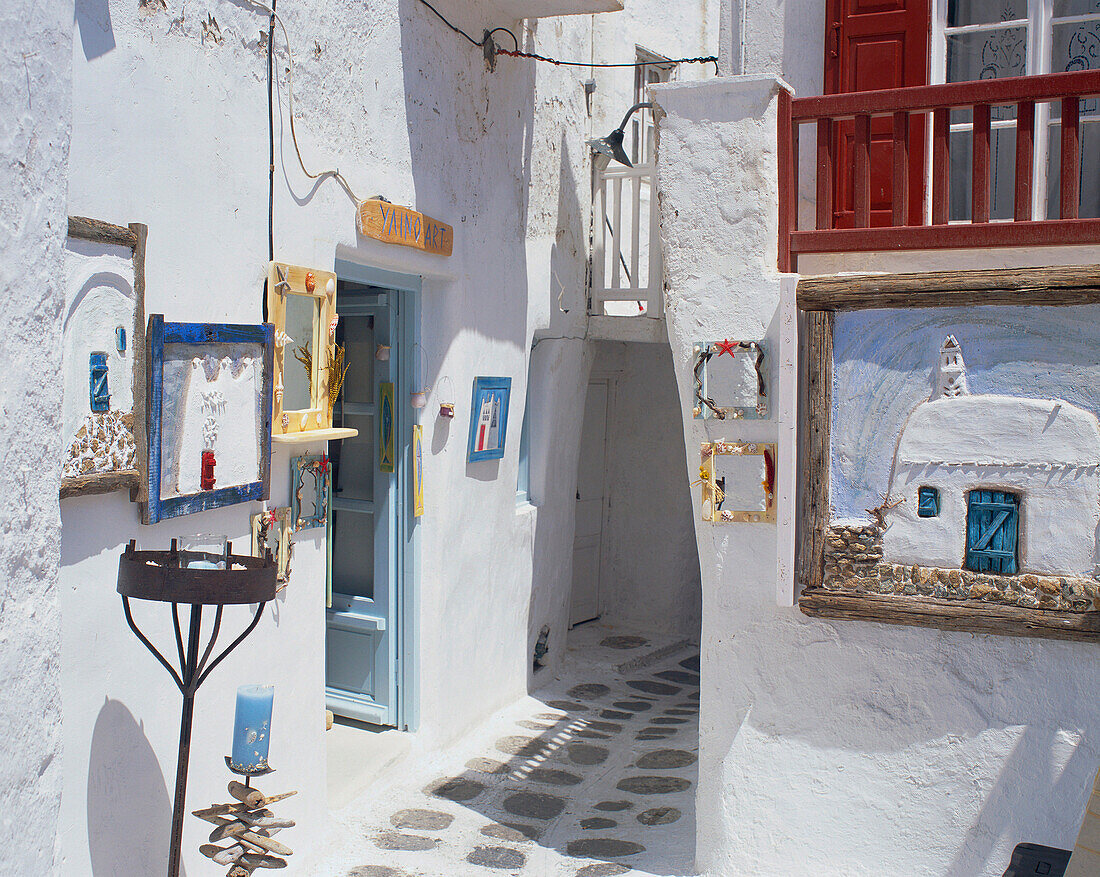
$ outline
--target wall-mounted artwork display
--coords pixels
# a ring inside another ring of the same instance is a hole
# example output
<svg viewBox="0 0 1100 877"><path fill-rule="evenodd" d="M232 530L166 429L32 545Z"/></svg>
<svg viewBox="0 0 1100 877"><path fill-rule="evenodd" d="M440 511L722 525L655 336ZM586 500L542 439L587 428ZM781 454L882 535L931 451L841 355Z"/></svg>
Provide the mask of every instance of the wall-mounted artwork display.
<svg viewBox="0 0 1100 877"><path fill-rule="evenodd" d="M702 517L704 521L719 523L774 523L776 519L776 505L775 501L777 445L773 443L716 441L702 443L700 475L702 490Z"/></svg>
<svg viewBox="0 0 1100 877"><path fill-rule="evenodd" d="M880 298L852 295L864 282L837 284L837 297L847 308L809 313L807 395L814 429L807 429L799 580L804 588L799 605L812 614L872 612L875 619L1027 635L1100 637L1100 541L1100 407L1095 388L1100 385L1100 304L1059 304L1059 285L1083 270L1092 279L1095 269L1025 269L1005 277L1005 284L1026 284L1027 290L991 291L995 304L974 304L975 293L960 293L975 274L932 275L924 282L895 275L866 280L868 284L905 284L931 299L921 307L874 306ZM997 277L981 272L984 285Z"/></svg>
<svg viewBox="0 0 1100 877"><path fill-rule="evenodd" d="M500 459L504 457L511 381L510 377L478 377L474 379L468 451L468 462Z"/></svg>
<svg viewBox="0 0 1100 877"><path fill-rule="evenodd" d="M270 464L274 331L272 324L253 325L166 323L160 314L149 317L147 336L148 358L148 449L147 500L142 506L144 523L268 497Z"/></svg>
<svg viewBox="0 0 1100 877"><path fill-rule="evenodd" d="M379 414L378 418L379 430L379 467L382 472L391 473L395 472L395 430L394 407L394 384L390 382L382 382L379 386Z"/></svg>
<svg viewBox="0 0 1100 877"><path fill-rule="evenodd" d="M336 274L272 261L269 265L267 297L269 316L275 327L275 365L273 439L277 442L300 442L354 437L356 430L332 427L332 411L347 369L342 349L338 349L335 341L338 318L336 310Z"/></svg>
<svg viewBox="0 0 1100 877"><path fill-rule="evenodd" d="M280 589L286 585L290 576L293 545L292 511L290 507L281 507L257 513L251 516L252 552L253 557L262 557L265 547L277 562L277 582Z"/></svg>
<svg viewBox="0 0 1100 877"><path fill-rule="evenodd" d="M742 341L725 340L710 342L697 342L693 345L695 401L692 415L697 419L761 419L768 417L768 401L765 377L765 361L763 343L755 340Z"/></svg>
<svg viewBox="0 0 1100 877"><path fill-rule="evenodd" d="M412 457L413 471L413 517L421 517L424 513L423 463L422 440L423 427L416 423L413 427Z"/></svg>
<svg viewBox="0 0 1100 877"><path fill-rule="evenodd" d="M291 517L294 531L326 526L328 519L331 483L331 466L327 456L311 456L307 455L291 458Z"/></svg>
<svg viewBox="0 0 1100 877"><path fill-rule="evenodd" d="M61 497L131 488L131 498L140 500L146 452L144 409L144 266L147 229L139 224L122 227L87 218L69 217L68 234L63 252L65 307L62 320L63 397L62 402L63 455Z"/></svg>

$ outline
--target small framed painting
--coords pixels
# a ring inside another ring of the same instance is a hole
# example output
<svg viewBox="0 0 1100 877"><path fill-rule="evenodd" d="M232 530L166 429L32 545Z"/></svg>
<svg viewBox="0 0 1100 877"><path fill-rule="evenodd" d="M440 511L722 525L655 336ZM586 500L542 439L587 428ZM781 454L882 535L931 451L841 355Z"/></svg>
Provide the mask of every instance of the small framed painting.
<svg viewBox="0 0 1100 877"><path fill-rule="evenodd" d="M763 342L755 340L726 340L693 344L695 401L693 415L695 419L763 419L768 417L768 403L765 376L765 358Z"/></svg>
<svg viewBox="0 0 1100 877"><path fill-rule="evenodd" d="M147 416L148 448L147 501L142 504L142 522L149 525L173 517L269 497L274 339L273 324L247 325L165 322L161 314L150 315L147 332Z"/></svg>
<svg viewBox="0 0 1100 877"><path fill-rule="evenodd" d="M474 382L468 450L468 462L500 459L504 457L511 381L510 377L477 377Z"/></svg>
<svg viewBox="0 0 1100 877"><path fill-rule="evenodd" d="M424 499L422 466L423 462L422 453L422 435L423 427L417 423L413 428L413 444L412 451L413 473L413 517L421 517L424 513Z"/></svg>
<svg viewBox="0 0 1100 877"><path fill-rule="evenodd" d="M395 471L395 455L394 392L394 384L390 382L382 382L380 386L379 399L379 468L381 472L391 473Z"/></svg>
<svg viewBox="0 0 1100 877"><path fill-rule="evenodd" d="M325 526L327 522L330 496L330 464L327 456L306 455L291 458L291 520L294 533L299 530Z"/></svg>
<svg viewBox="0 0 1100 877"><path fill-rule="evenodd" d="M702 517L704 521L719 523L776 523L776 507L775 496L777 445L773 443L734 442L719 441L701 443Z"/></svg>
<svg viewBox="0 0 1100 877"><path fill-rule="evenodd" d="M251 516L252 545L252 556L263 558L265 548L269 550L277 562L277 582L280 590L285 587L289 579L293 545L292 541L293 531L290 507L283 507L257 513Z"/></svg>

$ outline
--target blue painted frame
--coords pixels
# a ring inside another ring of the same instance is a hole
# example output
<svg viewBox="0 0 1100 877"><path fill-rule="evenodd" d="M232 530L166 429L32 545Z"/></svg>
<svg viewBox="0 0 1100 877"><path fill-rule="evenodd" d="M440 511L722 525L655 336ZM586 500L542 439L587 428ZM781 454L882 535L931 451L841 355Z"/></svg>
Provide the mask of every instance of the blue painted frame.
<svg viewBox="0 0 1100 877"><path fill-rule="evenodd" d="M148 464L146 478L148 501L142 504L142 523L153 524L165 519L254 500L268 499L270 487L271 429L274 353L274 325L269 323L257 325L235 324L179 323L165 322L162 314L153 314L148 317L147 340L147 408ZM165 345L174 343L201 344L264 344L262 388L257 404L257 412L260 446L260 479L254 482L206 491L184 496L161 499L160 487L164 351Z"/></svg>
<svg viewBox="0 0 1100 877"><path fill-rule="evenodd" d="M468 446L468 462L476 462L503 458L505 453L511 381L511 377L491 377L479 376L474 379ZM485 398L498 393L502 395L500 434L500 444L498 448L475 451L480 409Z"/></svg>
<svg viewBox="0 0 1100 877"><path fill-rule="evenodd" d="M416 731L419 725L420 709L420 624L421 608L420 543L421 519L412 516L411 489L411 442L398 441L395 448L396 472L391 482L394 493L396 535L390 560L400 580L397 601L397 671L399 682L396 721L398 729ZM416 384L416 363L413 355L420 342L421 300L423 281L421 276L362 265L354 248L338 246L334 271L342 279L399 293L401 303L391 328L392 336L398 340L400 357L396 365L396 399L402 399L408 388ZM397 437L409 434L411 424L418 420L418 412L408 405L396 404L395 408Z"/></svg>

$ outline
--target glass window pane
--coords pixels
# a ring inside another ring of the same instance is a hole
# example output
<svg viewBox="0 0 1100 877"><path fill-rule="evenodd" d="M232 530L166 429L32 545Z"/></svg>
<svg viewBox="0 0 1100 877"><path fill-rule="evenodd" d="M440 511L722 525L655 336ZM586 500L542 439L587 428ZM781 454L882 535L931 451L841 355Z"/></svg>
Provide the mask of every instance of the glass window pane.
<svg viewBox="0 0 1100 877"><path fill-rule="evenodd" d="M1100 218L1100 121L1088 122L1082 121L1080 129L1081 164L1079 218ZM1049 129L1049 153L1047 183L1047 219L1056 219L1060 217L1060 157L1061 125L1051 125Z"/></svg>
<svg viewBox="0 0 1100 877"><path fill-rule="evenodd" d="M346 511L334 510L332 535L333 545L332 587L334 593L374 599L374 519L372 515Z"/></svg>
<svg viewBox="0 0 1100 877"><path fill-rule="evenodd" d="M1000 0L993 2L986 0L950 0L948 7L947 26L951 27L1027 19L1027 0Z"/></svg>
<svg viewBox="0 0 1100 877"><path fill-rule="evenodd" d="M1026 75L1026 39L1027 29L1022 26L991 31L948 35L947 40L947 81L952 82L1002 78Z"/></svg>
<svg viewBox="0 0 1100 877"><path fill-rule="evenodd" d="M1052 72L1075 72L1100 69L1100 20L1094 21L1052 26ZM1095 97L1081 101L1081 113L1096 113L1100 108ZM1055 103L1052 108L1056 114L1060 114L1060 107Z"/></svg>
<svg viewBox="0 0 1100 877"><path fill-rule="evenodd" d="M345 349L345 364L347 368L342 396L343 400L350 403L370 403L373 399L375 348L372 316L341 316L338 326L338 340Z"/></svg>
<svg viewBox="0 0 1100 877"><path fill-rule="evenodd" d="M344 414L343 425L358 430L358 436L340 441L338 456L334 453L335 498L372 500L375 470L377 463L375 456L375 420L372 416Z"/></svg>
<svg viewBox="0 0 1100 877"><path fill-rule="evenodd" d="M990 140L990 219L1012 219L1014 215L1015 181L1015 127L993 128ZM972 178L972 130L951 132L949 146L950 170L950 205L949 218L953 221L966 221L971 220Z"/></svg>
<svg viewBox="0 0 1100 877"><path fill-rule="evenodd" d="M1100 13L1100 0L1053 0L1053 5L1052 12L1054 17L1071 16Z"/></svg>

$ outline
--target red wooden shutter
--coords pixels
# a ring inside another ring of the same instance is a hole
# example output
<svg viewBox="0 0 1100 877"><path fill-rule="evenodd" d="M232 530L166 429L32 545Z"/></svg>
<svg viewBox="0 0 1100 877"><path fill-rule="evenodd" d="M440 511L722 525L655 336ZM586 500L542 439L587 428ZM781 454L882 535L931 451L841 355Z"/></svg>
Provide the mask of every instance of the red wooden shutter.
<svg viewBox="0 0 1100 877"><path fill-rule="evenodd" d="M929 84L930 61L930 0L827 0L825 46L825 93L833 94ZM873 118L870 127L870 226L892 225L893 120L889 117ZM834 227L855 227L853 171L856 165L856 123L846 120L837 124L837 149ZM925 119L915 114L909 122L909 225L922 224L924 196Z"/></svg>

